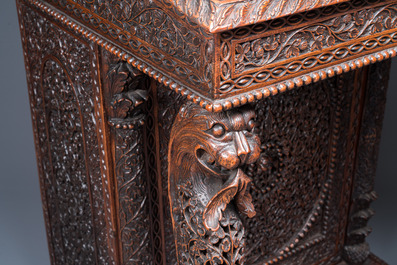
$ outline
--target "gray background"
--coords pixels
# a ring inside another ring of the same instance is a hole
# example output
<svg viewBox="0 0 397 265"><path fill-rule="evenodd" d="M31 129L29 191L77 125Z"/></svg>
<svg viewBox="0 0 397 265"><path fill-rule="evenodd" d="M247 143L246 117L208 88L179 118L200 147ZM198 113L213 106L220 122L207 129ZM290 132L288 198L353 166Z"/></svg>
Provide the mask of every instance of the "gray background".
<svg viewBox="0 0 397 265"><path fill-rule="evenodd" d="M49 265L49 258L42 212L32 133L27 89L20 37L15 4L13 0L1 0L0 7L0 106L0 222L0 265ZM377 171L376 190L381 196L373 205L377 213L370 221L374 231L368 239L373 252L392 265L397 265L397 179L396 175L397 169L397 123L397 60L395 59L392 66L384 124Z"/></svg>

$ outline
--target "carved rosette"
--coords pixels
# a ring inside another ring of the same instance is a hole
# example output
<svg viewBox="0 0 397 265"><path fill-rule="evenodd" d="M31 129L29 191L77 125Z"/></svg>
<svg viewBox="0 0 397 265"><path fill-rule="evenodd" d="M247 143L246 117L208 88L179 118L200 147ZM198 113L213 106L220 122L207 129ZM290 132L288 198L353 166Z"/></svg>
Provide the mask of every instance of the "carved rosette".
<svg viewBox="0 0 397 265"><path fill-rule="evenodd" d="M169 189L171 209L178 260L180 264L244 264L245 231L239 214L243 214L251 218L256 214L251 201L251 195L246 191L251 179L242 171L242 166L253 163L258 159L260 152L260 142L258 136L254 133L255 121L255 114L253 110L247 107L228 111L224 113L211 113L192 103L183 104L173 125L170 138L168 159L169 167Z"/></svg>

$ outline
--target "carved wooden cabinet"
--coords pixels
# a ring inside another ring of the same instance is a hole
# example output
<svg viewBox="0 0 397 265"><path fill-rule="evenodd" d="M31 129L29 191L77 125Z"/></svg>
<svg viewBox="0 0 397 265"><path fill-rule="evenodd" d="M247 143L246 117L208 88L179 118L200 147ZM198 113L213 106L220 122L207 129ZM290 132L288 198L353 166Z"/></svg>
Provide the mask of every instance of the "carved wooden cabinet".
<svg viewBox="0 0 397 265"><path fill-rule="evenodd" d="M184 0L17 0L21 34L23 42L38 165L51 261L54 265L217 264L311 265L318 264L386 264L371 253L365 239L371 230L366 223L374 213L369 204L377 197L373 187L391 57L397 54L397 0Z"/></svg>

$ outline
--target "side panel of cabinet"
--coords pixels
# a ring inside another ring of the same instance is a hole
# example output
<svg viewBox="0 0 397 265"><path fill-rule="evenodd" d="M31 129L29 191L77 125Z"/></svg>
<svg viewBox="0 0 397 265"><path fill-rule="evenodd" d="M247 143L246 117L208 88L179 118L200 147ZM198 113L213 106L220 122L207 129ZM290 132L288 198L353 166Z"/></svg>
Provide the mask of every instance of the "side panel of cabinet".
<svg viewBox="0 0 397 265"><path fill-rule="evenodd" d="M116 264L118 254L115 235L116 227L112 215L111 177L107 166L104 112L102 108L102 99L98 73L98 52L96 46L84 38L62 28L47 17L28 5L18 2L18 8L29 90L32 118L46 227L52 264Z"/></svg>

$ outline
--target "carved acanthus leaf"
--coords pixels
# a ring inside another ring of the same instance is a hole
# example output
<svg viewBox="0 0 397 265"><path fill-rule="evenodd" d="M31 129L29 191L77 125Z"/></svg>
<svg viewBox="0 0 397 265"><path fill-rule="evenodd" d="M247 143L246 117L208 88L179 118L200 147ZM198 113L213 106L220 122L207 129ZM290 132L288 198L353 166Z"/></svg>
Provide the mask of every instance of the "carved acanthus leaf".
<svg viewBox="0 0 397 265"><path fill-rule="evenodd" d="M235 175L234 175L226 182L222 188L208 203L204 210L203 216L204 222L205 227L213 231L217 231L219 228L219 222L222 218L222 212L235 196L238 210L249 217L253 217L256 213L253 206L252 202L252 198L250 194L246 193L246 189L248 184L252 180L240 169L238 169Z"/></svg>
<svg viewBox="0 0 397 265"><path fill-rule="evenodd" d="M112 80L111 84L113 95L110 102L111 110L111 124L122 127L131 127L130 121L142 121L141 113L143 113L137 109L140 105L148 99L148 92L147 87L148 77L124 61L119 61L110 67L108 74L108 78Z"/></svg>

